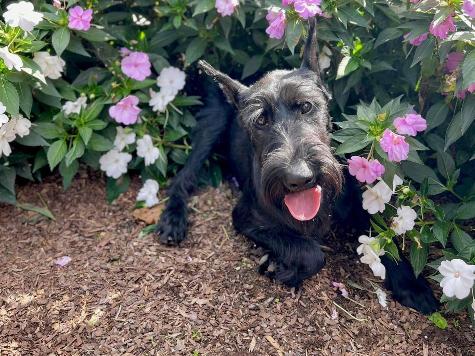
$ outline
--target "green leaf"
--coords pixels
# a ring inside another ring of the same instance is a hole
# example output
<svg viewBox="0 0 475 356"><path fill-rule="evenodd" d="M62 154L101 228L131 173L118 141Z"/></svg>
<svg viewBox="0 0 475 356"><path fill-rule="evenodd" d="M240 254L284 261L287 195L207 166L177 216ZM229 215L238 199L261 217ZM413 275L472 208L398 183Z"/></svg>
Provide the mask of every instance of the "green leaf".
<svg viewBox="0 0 475 356"><path fill-rule="evenodd" d="M451 144L455 142L464 135L475 119L475 95L470 95L467 99L463 101L462 107L460 112L456 114L447 129L445 141L445 150L447 150Z"/></svg>
<svg viewBox="0 0 475 356"><path fill-rule="evenodd" d="M15 195L15 185L16 173L14 168L0 165L0 186L1 186L14 195Z"/></svg>
<svg viewBox="0 0 475 356"><path fill-rule="evenodd" d="M455 225L450 237L451 237L451 242L455 249L459 252L463 251L466 247L471 245L473 241L472 237L469 235L459 227Z"/></svg>
<svg viewBox="0 0 475 356"><path fill-rule="evenodd" d="M107 178L106 191L106 197L108 202L111 203L121 195L127 191L130 184L130 177L127 175L123 175L123 176L116 180L109 177Z"/></svg>
<svg viewBox="0 0 475 356"><path fill-rule="evenodd" d="M352 72L359 68L359 64L358 60L352 57L346 56L345 58L344 56L338 67L336 80L340 79L346 76Z"/></svg>
<svg viewBox="0 0 475 356"><path fill-rule="evenodd" d="M87 52L82 43L80 38L79 38L75 36L71 36L67 49L68 51L87 57L91 57L91 55Z"/></svg>
<svg viewBox="0 0 475 356"><path fill-rule="evenodd" d="M437 152L437 166L439 171L447 180L450 179L455 170L455 163L451 155L446 152Z"/></svg>
<svg viewBox="0 0 475 356"><path fill-rule="evenodd" d="M191 64L203 56L207 47L207 41L201 38L196 37L198 38L196 38L190 42L185 52L185 56L186 60L184 64L189 65Z"/></svg>
<svg viewBox="0 0 475 356"><path fill-rule="evenodd" d="M380 32L376 40L373 48L376 48L385 43L397 38L401 37L402 33L400 29L394 28L388 28Z"/></svg>
<svg viewBox="0 0 475 356"><path fill-rule="evenodd" d="M86 124L88 128L90 128L95 131L99 131L107 127L108 123L104 121L100 120L92 120L94 121L90 121Z"/></svg>
<svg viewBox="0 0 475 356"><path fill-rule="evenodd" d="M88 146L91 150L101 152L109 151L113 146L113 143L108 139L96 133L93 133L89 141Z"/></svg>
<svg viewBox="0 0 475 356"><path fill-rule="evenodd" d="M50 219L55 221L56 220L54 216L50 210L46 207L42 208L28 203L17 203L16 206L17 208L28 211L32 211L40 214Z"/></svg>
<svg viewBox="0 0 475 356"><path fill-rule="evenodd" d="M415 66L417 63L421 62L424 58L429 58L433 55L433 51L435 46L435 42L433 38L431 37L425 41L419 46L416 49L415 53L411 67Z"/></svg>
<svg viewBox="0 0 475 356"><path fill-rule="evenodd" d="M15 115L19 113L19 96L17 91L14 85L6 80L0 80L0 100L6 108L6 110L10 115Z"/></svg>
<svg viewBox="0 0 475 356"><path fill-rule="evenodd" d="M34 147L41 146L49 146L49 143L42 138L39 134L32 130L31 130L29 134L29 135L22 137L18 137L16 138L16 142L24 146Z"/></svg>
<svg viewBox="0 0 475 356"><path fill-rule="evenodd" d="M159 156L155 163L155 165L164 178L168 177L167 176L167 173L168 159L163 147L164 146L160 146L159 149Z"/></svg>
<svg viewBox="0 0 475 356"><path fill-rule="evenodd" d="M68 28L66 27L61 27L54 31L54 32L52 36L52 43L53 47L55 50L57 55L60 56L66 48L67 48L70 41L70 32Z"/></svg>
<svg viewBox="0 0 475 356"><path fill-rule="evenodd" d="M30 117L32 106L33 105L32 90L30 86L29 86L27 82L20 82L17 88L19 95L19 105L24 114L28 117Z"/></svg>
<svg viewBox="0 0 475 356"><path fill-rule="evenodd" d="M449 231L451 226L452 225L448 222L437 221L434 225L433 224L432 231L433 233L435 238L445 247L446 244L448 240Z"/></svg>
<svg viewBox="0 0 475 356"><path fill-rule="evenodd" d="M447 117L449 110L449 108L445 102L441 101L439 101L430 108L427 113L426 116L428 127L427 131L431 130L439 126L444 122Z"/></svg>
<svg viewBox="0 0 475 356"><path fill-rule="evenodd" d="M462 203L457 209L455 216L456 219L466 220L475 218L475 200L470 201Z"/></svg>
<svg viewBox="0 0 475 356"><path fill-rule="evenodd" d="M475 50L472 50L465 58L462 64L462 72L463 82L462 86L464 89L466 88L471 84L475 82Z"/></svg>
<svg viewBox="0 0 475 356"><path fill-rule="evenodd" d="M351 137L339 146L337 148L335 153L338 155L341 155L358 151L368 146L370 143L367 138L366 133L357 135Z"/></svg>
<svg viewBox="0 0 475 356"><path fill-rule="evenodd" d="M60 163L59 169L60 173L63 179L63 184L64 190L67 190L70 186L72 182L72 181L77 173L79 168L79 164L78 160L73 161L69 166L68 166L64 160Z"/></svg>
<svg viewBox="0 0 475 356"><path fill-rule="evenodd" d="M67 150L67 145L65 140L59 140L55 142L48 148L47 154L47 158L49 166L51 170L52 171L59 164L66 154Z"/></svg>
<svg viewBox="0 0 475 356"><path fill-rule="evenodd" d="M215 0L198 0L192 16L194 17L199 14L207 12L211 10L215 7Z"/></svg>
<svg viewBox="0 0 475 356"><path fill-rule="evenodd" d="M108 41L114 39L111 35L107 33L102 30L93 27L86 31L76 31L77 34L81 37L89 41L94 42L103 42Z"/></svg>
<svg viewBox="0 0 475 356"><path fill-rule="evenodd" d="M427 262L428 256L428 245L421 243L421 247L419 247L419 249L417 244L413 242L411 246L410 253L410 258L411 264L413 267L416 278L421 273Z"/></svg>
<svg viewBox="0 0 475 356"><path fill-rule="evenodd" d="M241 79L244 79L248 77L257 72L262 64L263 59L263 55L255 55L247 62L243 69L243 71Z"/></svg>
<svg viewBox="0 0 475 356"><path fill-rule="evenodd" d="M86 146L88 144L93 132L92 128L88 127L80 127L79 129L79 133Z"/></svg>
<svg viewBox="0 0 475 356"><path fill-rule="evenodd" d="M295 48L299 42L303 31L303 27L302 22L297 20L292 22L287 25L286 32L286 43L292 54L294 54Z"/></svg>
<svg viewBox="0 0 475 356"><path fill-rule="evenodd" d="M74 161L79 158L83 155L85 151L85 147L84 143L81 138L81 137L77 136L74 140L73 145L69 151L67 153L65 157L65 162L67 166L71 165L73 161Z"/></svg>
<svg viewBox="0 0 475 356"><path fill-rule="evenodd" d="M66 131L58 126L52 123L48 122L41 122L37 124L37 125L34 129L35 131L43 137L47 139L54 139L62 137L66 135Z"/></svg>
<svg viewBox="0 0 475 356"><path fill-rule="evenodd" d="M435 312L428 317L428 321L429 320L440 329L444 330L448 327L448 323L446 319L438 312Z"/></svg>

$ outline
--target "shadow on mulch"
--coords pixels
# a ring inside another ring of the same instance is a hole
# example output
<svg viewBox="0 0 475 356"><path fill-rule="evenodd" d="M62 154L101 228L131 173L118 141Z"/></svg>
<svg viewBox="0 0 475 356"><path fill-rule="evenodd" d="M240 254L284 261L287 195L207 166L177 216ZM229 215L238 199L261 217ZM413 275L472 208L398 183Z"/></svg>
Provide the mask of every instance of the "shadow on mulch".
<svg viewBox="0 0 475 356"><path fill-rule="evenodd" d="M255 272L261 255L244 238L234 235L230 215L234 198L228 188L208 189L193 199L189 239L179 248L167 248L156 243L151 235L140 235L145 225L133 219L132 213L138 182L113 205L107 205L103 180L83 172L67 192L62 191L59 178L51 178L41 185L29 184L19 189L19 201L42 205L43 199L57 218L54 222L34 213L0 204L0 242L2 247L0 266L0 355L78 354L83 355L244 355L473 355L475 334L466 316L450 317L448 330L440 331L424 317L388 299L388 308L384 309L378 302L374 290L380 282L371 275L369 269L357 262L354 246L344 238L332 235L326 243L333 251L327 253L327 266L297 293L275 284ZM331 288L332 281L346 283L351 300L343 298ZM65 255L70 256L72 261L62 268L54 264L55 259Z"/></svg>

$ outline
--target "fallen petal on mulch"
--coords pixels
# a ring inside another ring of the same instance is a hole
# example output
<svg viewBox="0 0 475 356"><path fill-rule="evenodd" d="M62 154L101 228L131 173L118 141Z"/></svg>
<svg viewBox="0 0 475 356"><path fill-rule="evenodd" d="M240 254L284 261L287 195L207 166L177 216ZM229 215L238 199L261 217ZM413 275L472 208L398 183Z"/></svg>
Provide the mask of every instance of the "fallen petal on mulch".
<svg viewBox="0 0 475 356"><path fill-rule="evenodd" d="M54 262L57 266L64 267L70 263L72 259L68 256L63 256L59 258Z"/></svg>
<svg viewBox="0 0 475 356"><path fill-rule="evenodd" d="M160 217L164 207L163 205L158 205L152 208L143 208L134 210L132 214L135 219L142 221L149 225L157 223Z"/></svg>

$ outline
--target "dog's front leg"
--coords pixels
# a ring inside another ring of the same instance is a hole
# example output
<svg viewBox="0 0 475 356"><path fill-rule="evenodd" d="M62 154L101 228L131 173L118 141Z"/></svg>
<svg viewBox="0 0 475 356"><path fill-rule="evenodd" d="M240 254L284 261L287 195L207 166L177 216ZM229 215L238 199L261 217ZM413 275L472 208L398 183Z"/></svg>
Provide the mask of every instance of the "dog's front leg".
<svg viewBox="0 0 475 356"><path fill-rule="evenodd" d="M325 263L325 257L318 242L304 237L286 227L274 222L270 221L268 217L261 214L258 209L250 205L250 199L242 198L233 211L233 221L236 231L249 238L258 245L269 251L269 257L275 264L275 271L271 274L274 279L290 287L299 287L303 281L319 272L323 267Z"/></svg>

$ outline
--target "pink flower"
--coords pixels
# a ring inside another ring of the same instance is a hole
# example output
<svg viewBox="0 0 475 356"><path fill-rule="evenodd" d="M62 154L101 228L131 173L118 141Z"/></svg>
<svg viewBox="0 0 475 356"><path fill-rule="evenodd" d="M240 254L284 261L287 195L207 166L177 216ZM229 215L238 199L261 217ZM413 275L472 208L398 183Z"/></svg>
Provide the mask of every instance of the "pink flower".
<svg viewBox="0 0 475 356"><path fill-rule="evenodd" d="M418 46L422 44L427 38L428 37L428 33L426 32L410 40L409 41L410 44L414 46ZM408 34L404 37L406 37L410 34Z"/></svg>
<svg viewBox="0 0 475 356"><path fill-rule="evenodd" d="M127 76L138 81L142 81L151 74L151 64L149 58L147 54L142 52L132 52L121 60L121 68L123 73Z"/></svg>
<svg viewBox="0 0 475 356"><path fill-rule="evenodd" d="M437 25L434 25L433 21L430 25L429 30L431 34L439 38L440 39L445 39L447 38L449 33L455 31L456 29L453 19L452 15L448 15L446 19Z"/></svg>
<svg viewBox="0 0 475 356"><path fill-rule="evenodd" d="M409 144L406 142L404 137L395 133L388 129L386 129L383 134L380 140L380 144L383 151L387 153L390 161L399 162L407 159L409 152Z"/></svg>
<svg viewBox="0 0 475 356"><path fill-rule="evenodd" d="M317 15L322 15L322 11L320 8L321 0L295 0L294 3L294 8L301 18L306 19L313 17Z"/></svg>
<svg viewBox="0 0 475 356"><path fill-rule="evenodd" d="M90 29L92 20L93 10L89 9L85 10L79 6L75 6L69 10L69 15L68 19L69 21L68 26L70 29L83 31L87 31Z"/></svg>
<svg viewBox="0 0 475 356"><path fill-rule="evenodd" d="M136 123L138 119L138 116L141 110L138 106L139 101L138 97L133 95L129 95L121 100L116 105L109 107L109 115L114 118L116 122L128 125Z"/></svg>
<svg viewBox="0 0 475 356"><path fill-rule="evenodd" d="M349 168L349 173L357 178L358 181L369 184L373 183L376 179L381 177L384 174L385 170L384 166L377 160L373 160L369 161L365 158L357 156L352 156L350 160L348 160Z"/></svg>
<svg viewBox="0 0 475 356"><path fill-rule="evenodd" d="M342 296L346 298L348 298L349 295L347 290L345 284L340 282L334 282L333 280L332 284L333 288L340 291Z"/></svg>
<svg viewBox="0 0 475 356"><path fill-rule="evenodd" d="M121 57L125 57L129 55L131 53L132 53L128 48L124 47L122 47L122 49L121 47L119 51L121 56Z"/></svg>
<svg viewBox="0 0 475 356"><path fill-rule="evenodd" d="M269 9L268 13L266 17L267 21L268 21L269 25L266 30L266 32L270 38L281 39L283 36L285 31L286 23L285 11L278 8L274 7Z"/></svg>
<svg viewBox="0 0 475 356"><path fill-rule="evenodd" d="M61 1L59 0L53 0L53 6L56 8L60 9L62 6Z"/></svg>
<svg viewBox="0 0 475 356"><path fill-rule="evenodd" d="M233 14L235 10L235 9L239 4L239 0L216 0L215 5L216 10L217 8L217 12L221 14L221 16L229 16Z"/></svg>
<svg viewBox="0 0 475 356"><path fill-rule="evenodd" d="M294 3L296 1L294 0L282 0L282 4L284 7Z"/></svg>
<svg viewBox="0 0 475 356"><path fill-rule="evenodd" d="M414 4L420 2L420 0L410 0L410 2Z"/></svg>
<svg viewBox="0 0 475 356"><path fill-rule="evenodd" d="M425 119L421 115L414 113L410 113L403 117L399 117L394 120L394 125L396 129L397 133L412 136L416 136L417 132L421 132L427 129L427 124Z"/></svg>
<svg viewBox="0 0 475 356"><path fill-rule="evenodd" d="M468 92L469 93L474 93L475 91L475 83L471 83L467 88L467 89L459 91L455 94L456 97L462 100L464 100Z"/></svg>
<svg viewBox="0 0 475 356"><path fill-rule="evenodd" d="M445 69L447 73L451 73L455 71L463 60L465 55L461 52L450 52L452 53L448 54L447 59L445 65Z"/></svg>
<svg viewBox="0 0 475 356"><path fill-rule="evenodd" d="M475 2L472 0L464 0L462 7L462 9L466 15L472 18L475 18Z"/></svg>

